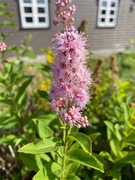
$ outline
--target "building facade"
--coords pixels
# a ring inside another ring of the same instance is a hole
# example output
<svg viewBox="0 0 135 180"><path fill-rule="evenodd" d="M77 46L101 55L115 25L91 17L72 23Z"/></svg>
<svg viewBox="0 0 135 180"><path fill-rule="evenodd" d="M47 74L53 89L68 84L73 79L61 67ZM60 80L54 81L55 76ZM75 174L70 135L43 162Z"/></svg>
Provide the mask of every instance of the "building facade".
<svg viewBox="0 0 135 180"><path fill-rule="evenodd" d="M135 38L135 1L133 0L76 0L72 2L76 4L77 10L74 16L75 18L75 26L79 27L81 23L84 18L87 22L87 30L88 40L90 51L100 52L105 51L113 51L115 52L124 49L129 42L131 38ZM17 29L9 28L5 28L0 31L9 32L14 36L7 38L6 42L9 46L15 44L19 45L21 41L26 35L31 34L32 36L31 45L36 53L40 54L40 48L47 48L51 46L51 40L54 33L61 30L61 27L55 27L52 23L53 19L55 16L55 0L0 0L0 3L8 2L8 7L6 10L11 12L13 15L13 21L18 28Z"/></svg>

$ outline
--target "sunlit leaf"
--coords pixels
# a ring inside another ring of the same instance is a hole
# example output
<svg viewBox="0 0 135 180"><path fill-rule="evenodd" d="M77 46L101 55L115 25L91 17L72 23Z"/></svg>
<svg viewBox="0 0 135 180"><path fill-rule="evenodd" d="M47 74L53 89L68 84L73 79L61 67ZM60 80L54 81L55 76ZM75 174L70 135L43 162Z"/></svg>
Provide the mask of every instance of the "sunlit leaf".
<svg viewBox="0 0 135 180"><path fill-rule="evenodd" d="M37 141L30 143L26 145L25 145L18 150L19 152L33 154L45 153L55 150L57 148L56 143L57 142L54 142L52 138L48 139L41 139Z"/></svg>
<svg viewBox="0 0 135 180"><path fill-rule="evenodd" d="M66 156L69 160L80 163L82 165L93 168L94 169L98 170L102 172L104 172L103 166L101 162L99 162L96 158L85 152L83 150L75 149L76 150L69 151Z"/></svg>
<svg viewBox="0 0 135 180"><path fill-rule="evenodd" d="M92 143L90 137L82 133L75 133L73 134L72 134L68 137L71 138L72 138L78 142L83 149L85 152L86 150L86 152L91 154L92 152Z"/></svg>

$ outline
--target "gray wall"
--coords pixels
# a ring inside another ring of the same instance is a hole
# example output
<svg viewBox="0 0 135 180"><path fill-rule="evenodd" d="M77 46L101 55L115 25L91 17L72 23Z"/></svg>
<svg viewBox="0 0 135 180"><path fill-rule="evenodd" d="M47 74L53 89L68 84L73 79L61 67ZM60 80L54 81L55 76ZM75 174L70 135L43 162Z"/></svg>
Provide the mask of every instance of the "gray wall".
<svg viewBox="0 0 135 180"><path fill-rule="evenodd" d="M88 22L88 41L90 48L91 51L106 50L116 50L123 48L127 45L131 38L135 38L135 10L131 11L130 12L130 7L133 3L133 1L131 0L120 0L120 4L119 9L117 26L114 28L97 28L96 23L98 6L97 4L98 0L76 0L72 2L74 2L77 8L77 10L75 14L75 26L78 27L83 19L86 19ZM54 36L52 35L58 31L58 29L52 23L53 18L55 17L54 13L55 9L55 0L49 0L50 8L50 28L48 29L35 29L27 30L21 29L20 24L19 11L18 4L17 0L0 0L0 3L7 2L8 2L9 6L8 5L8 10L13 13L14 17L13 20L18 27L17 31L11 28L6 28L2 29L2 31L7 32L12 32L13 36L8 38L6 42L9 45L15 44L19 45L21 41L24 37L25 36L29 34L32 34L32 39L31 44L34 49L35 53L40 53L39 49L43 48L47 48L52 45L51 44L51 38Z"/></svg>

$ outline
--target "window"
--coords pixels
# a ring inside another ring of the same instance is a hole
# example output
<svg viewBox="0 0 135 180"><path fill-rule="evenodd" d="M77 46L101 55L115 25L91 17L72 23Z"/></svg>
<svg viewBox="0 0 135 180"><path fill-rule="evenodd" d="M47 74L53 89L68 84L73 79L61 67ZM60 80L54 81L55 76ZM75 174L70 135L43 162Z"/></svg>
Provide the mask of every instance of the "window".
<svg viewBox="0 0 135 180"><path fill-rule="evenodd" d="M48 0L19 0L20 15L22 28L26 29L33 28L48 28L49 26L49 15Z"/></svg>
<svg viewBox="0 0 135 180"><path fill-rule="evenodd" d="M119 0L99 0L98 14L97 25L99 27L114 27L116 26L118 13Z"/></svg>

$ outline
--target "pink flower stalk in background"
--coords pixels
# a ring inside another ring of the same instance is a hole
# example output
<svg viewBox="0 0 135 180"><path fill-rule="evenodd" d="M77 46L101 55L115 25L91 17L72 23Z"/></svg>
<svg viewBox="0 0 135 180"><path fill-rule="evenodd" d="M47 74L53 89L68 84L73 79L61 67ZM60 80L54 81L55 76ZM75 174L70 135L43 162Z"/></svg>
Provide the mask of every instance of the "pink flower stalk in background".
<svg viewBox="0 0 135 180"><path fill-rule="evenodd" d="M60 33L56 34L53 39L54 45L53 50L56 56L54 62L52 66L53 81L50 92L50 97L52 100L51 105L53 110L58 113L62 120L68 124L68 125L75 126L79 128L88 126L88 120L86 116L82 117L81 111L85 108L90 99L89 94L89 88L92 83L91 74L86 64L86 58L88 54L88 50L86 48L87 41L84 34L78 32L73 25L74 19L72 16L76 9L75 5L70 5L71 0L56 0L56 12L57 18L54 19L54 23L56 26L60 22L62 22L64 26L64 30Z"/></svg>

